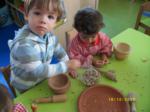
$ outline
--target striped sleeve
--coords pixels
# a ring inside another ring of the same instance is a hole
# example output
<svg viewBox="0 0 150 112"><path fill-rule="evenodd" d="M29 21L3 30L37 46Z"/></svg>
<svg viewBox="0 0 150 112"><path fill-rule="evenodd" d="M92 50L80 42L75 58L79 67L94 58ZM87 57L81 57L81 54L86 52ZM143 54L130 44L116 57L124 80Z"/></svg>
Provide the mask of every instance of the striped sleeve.
<svg viewBox="0 0 150 112"><path fill-rule="evenodd" d="M11 57L13 61L12 60L13 65L12 63L13 74L14 73L16 77L25 81L31 81L35 82L39 79L44 79L45 77L49 77L55 75L66 72L67 70L67 68L65 62L61 62L57 64L53 64L45 63L42 62L42 53L37 46L36 48L35 45L31 42L17 42L13 49L12 49L11 53Z"/></svg>
<svg viewBox="0 0 150 112"><path fill-rule="evenodd" d="M57 58L59 61L63 61L64 62L69 60L69 58L65 50L59 42L58 44L58 38L55 37L54 40L55 45L54 54Z"/></svg>
<svg viewBox="0 0 150 112"><path fill-rule="evenodd" d="M59 44L57 44L55 49L54 54L60 61L64 61L64 62L69 60L69 58L66 52L63 47Z"/></svg>

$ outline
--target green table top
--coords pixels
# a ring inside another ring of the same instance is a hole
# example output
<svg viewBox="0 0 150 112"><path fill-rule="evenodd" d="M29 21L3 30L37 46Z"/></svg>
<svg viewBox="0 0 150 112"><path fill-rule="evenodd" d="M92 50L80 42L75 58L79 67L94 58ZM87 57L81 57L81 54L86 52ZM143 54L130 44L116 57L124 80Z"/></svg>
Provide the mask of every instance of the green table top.
<svg viewBox="0 0 150 112"><path fill-rule="evenodd" d="M102 84L109 85L119 90L126 96L129 92L133 92L136 94L137 100L136 102L137 112L150 112L149 100L150 96L150 89L148 89L150 84L150 36L148 36L140 32L130 28L115 36L112 40L115 45L118 42L124 42L128 43L131 47L131 52L128 58L122 61L117 61L113 55L110 60L110 64L107 65L102 68L105 70L115 70L118 82L114 82L103 77L97 83ZM63 103L56 103L38 104L38 112L77 112L77 100L82 91L87 88L84 84L81 83L78 79L74 79L70 78L71 82L71 87L67 93L67 101ZM31 111L30 107L33 99L41 97L45 97L50 96L54 94L48 87L47 80L46 80L34 87L28 91L18 96L15 100L16 103L21 102L28 108L29 112ZM85 71L80 69L79 68L78 73L81 74Z"/></svg>

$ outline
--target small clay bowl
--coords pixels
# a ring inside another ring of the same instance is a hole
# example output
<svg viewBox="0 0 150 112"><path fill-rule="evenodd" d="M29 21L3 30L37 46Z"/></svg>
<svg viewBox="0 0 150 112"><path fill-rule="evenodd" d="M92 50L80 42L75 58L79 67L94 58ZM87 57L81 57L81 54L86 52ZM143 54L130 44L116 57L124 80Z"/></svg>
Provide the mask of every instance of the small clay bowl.
<svg viewBox="0 0 150 112"><path fill-rule="evenodd" d="M128 56L130 52L130 46L126 43L121 42L119 43L114 46L114 52L116 59L121 60L122 60L128 57Z"/></svg>
<svg viewBox="0 0 150 112"><path fill-rule="evenodd" d="M68 77L66 77L68 76L64 74L60 74L56 76L54 76L48 79L48 84L49 88L53 90L53 92L57 94L61 94L66 93L69 88L71 84Z"/></svg>

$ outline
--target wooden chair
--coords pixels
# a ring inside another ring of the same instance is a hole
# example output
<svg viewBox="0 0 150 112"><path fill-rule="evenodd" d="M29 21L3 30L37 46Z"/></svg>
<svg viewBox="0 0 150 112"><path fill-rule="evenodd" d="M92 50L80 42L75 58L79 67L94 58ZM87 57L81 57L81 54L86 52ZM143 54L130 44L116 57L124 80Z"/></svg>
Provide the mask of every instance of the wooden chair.
<svg viewBox="0 0 150 112"><path fill-rule="evenodd" d="M5 67L0 67L0 71L1 71L8 85L15 97L16 97L16 92L14 88L10 83L10 75L11 77L10 70L11 66L9 65Z"/></svg>
<svg viewBox="0 0 150 112"><path fill-rule="evenodd" d="M146 34L150 35L150 17L146 16L148 17L146 18L143 20L142 21L143 13L146 11L150 13L150 1L148 2L146 2L141 5L138 13L136 21L135 28L136 29L138 30L139 26L140 27L144 28Z"/></svg>
<svg viewBox="0 0 150 112"><path fill-rule="evenodd" d="M66 47L68 53L68 47L74 37L76 36L77 32L75 29L72 29L66 32Z"/></svg>

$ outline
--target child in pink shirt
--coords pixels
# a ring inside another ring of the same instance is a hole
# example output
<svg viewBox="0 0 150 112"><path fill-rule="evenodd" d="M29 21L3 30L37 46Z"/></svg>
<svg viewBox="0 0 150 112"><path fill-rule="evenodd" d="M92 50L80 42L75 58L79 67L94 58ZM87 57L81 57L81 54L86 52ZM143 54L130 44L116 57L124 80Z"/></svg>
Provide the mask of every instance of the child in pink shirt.
<svg viewBox="0 0 150 112"><path fill-rule="evenodd" d="M80 10L79 10L75 16L74 21L74 26L78 33L73 39L70 44L68 50L69 55L70 59L78 59L81 63L83 68L84 67L88 67L91 65L98 67L100 67L104 65L109 63L109 61L108 57L110 57L112 53L112 43L108 36L105 34L99 31L104 25L102 15L97 10L90 8L85 8ZM75 71L71 70L70 71L71 74L74 78L76 75ZM96 60L96 59L93 58L94 55L97 55L101 57L101 58Z"/></svg>

